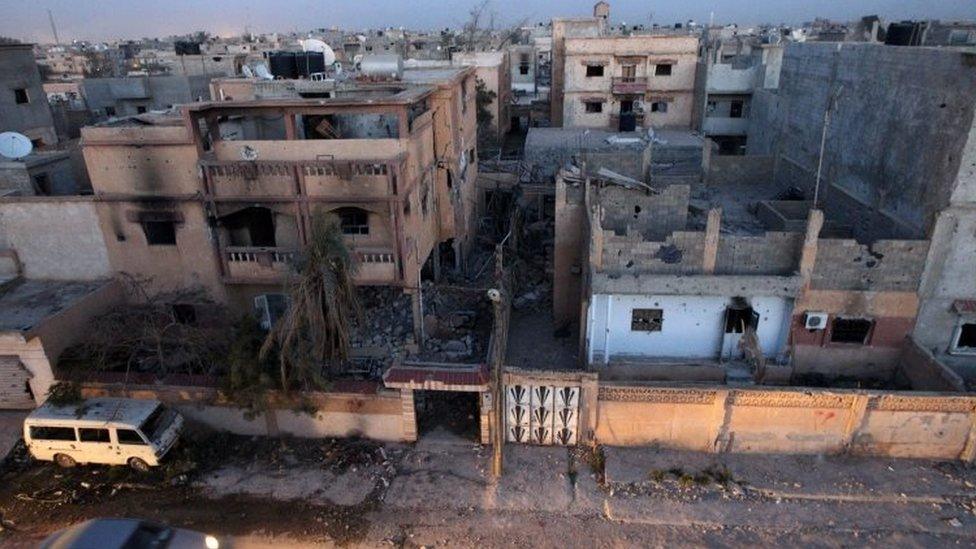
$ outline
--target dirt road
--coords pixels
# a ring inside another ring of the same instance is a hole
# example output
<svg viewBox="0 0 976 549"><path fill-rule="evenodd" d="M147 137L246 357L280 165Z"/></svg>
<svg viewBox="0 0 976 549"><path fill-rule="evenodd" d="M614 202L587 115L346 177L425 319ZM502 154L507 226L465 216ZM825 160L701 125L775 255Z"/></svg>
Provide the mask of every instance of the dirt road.
<svg viewBox="0 0 976 549"><path fill-rule="evenodd" d="M235 547L292 546L478 546L529 545L538 547L756 545L850 546L854 544L939 547L976 544L975 470L958 465L911 461L826 459L733 457L729 463L715 457L655 451L607 449L599 453L521 446L506 447L506 475L496 483L487 475L489 450L445 433L434 433L414 445L380 444L363 441L276 440L218 435L189 441L165 468L145 477L120 468L93 467L64 470L15 458L0 478L0 506L6 526L0 534L0 546L32 546L51 531L96 515L142 517L235 538Z"/></svg>

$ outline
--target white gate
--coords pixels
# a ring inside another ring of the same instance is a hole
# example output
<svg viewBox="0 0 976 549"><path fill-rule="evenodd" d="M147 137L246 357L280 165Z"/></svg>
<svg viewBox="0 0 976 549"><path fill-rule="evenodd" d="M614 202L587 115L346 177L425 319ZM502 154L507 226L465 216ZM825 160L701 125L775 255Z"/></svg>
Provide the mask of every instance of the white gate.
<svg viewBox="0 0 976 549"><path fill-rule="evenodd" d="M546 445L575 445L577 439L580 387L576 386L565 387L541 385L508 385L506 389L506 425L507 441L512 442Z"/></svg>

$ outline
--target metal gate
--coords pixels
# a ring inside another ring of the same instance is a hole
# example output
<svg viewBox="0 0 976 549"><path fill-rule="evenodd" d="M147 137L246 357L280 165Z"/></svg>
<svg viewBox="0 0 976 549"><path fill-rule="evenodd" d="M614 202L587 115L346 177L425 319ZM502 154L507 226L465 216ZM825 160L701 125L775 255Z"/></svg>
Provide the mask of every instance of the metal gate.
<svg viewBox="0 0 976 549"><path fill-rule="evenodd" d="M506 389L506 425L507 441L512 442L547 445L575 445L577 439L580 387L576 386L565 387L542 385L508 385Z"/></svg>

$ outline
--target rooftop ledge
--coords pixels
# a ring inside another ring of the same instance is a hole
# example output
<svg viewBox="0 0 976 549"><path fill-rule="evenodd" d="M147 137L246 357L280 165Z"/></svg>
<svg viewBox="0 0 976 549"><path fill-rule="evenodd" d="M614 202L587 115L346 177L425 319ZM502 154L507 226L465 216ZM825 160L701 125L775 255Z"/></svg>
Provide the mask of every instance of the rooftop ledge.
<svg viewBox="0 0 976 549"><path fill-rule="evenodd" d="M802 278L798 275L783 276L765 275L686 275L664 274L660 275L646 274L633 275L629 274L619 276L599 272L592 274L591 289L592 294L710 295L728 296L733 295L765 295L783 297L794 297L802 287Z"/></svg>

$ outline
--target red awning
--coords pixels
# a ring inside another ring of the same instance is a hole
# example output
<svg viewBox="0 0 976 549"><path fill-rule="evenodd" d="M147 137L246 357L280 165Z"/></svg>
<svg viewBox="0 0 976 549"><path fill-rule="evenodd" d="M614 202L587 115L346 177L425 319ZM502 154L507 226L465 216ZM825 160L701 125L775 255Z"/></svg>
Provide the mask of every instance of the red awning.
<svg viewBox="0 0 976 549"><path fill-rule="evenodd" d="M398 363L391 367L383 376L384 382L387 387L400 389L481 392L488 390L489 374L488 364L478 364L474 365L464 364L436 363Z"/></svg>

